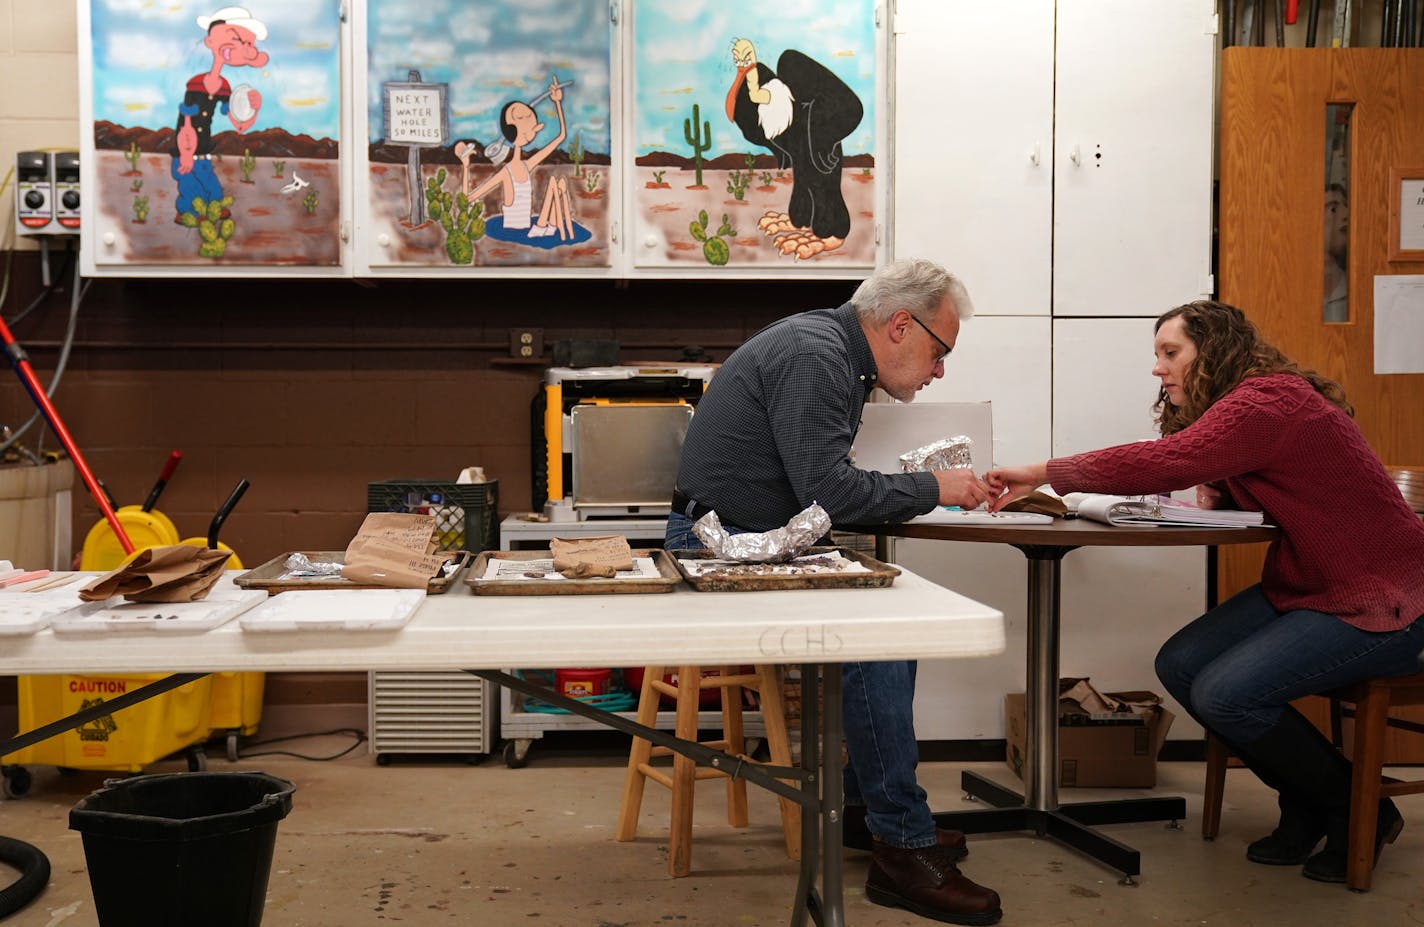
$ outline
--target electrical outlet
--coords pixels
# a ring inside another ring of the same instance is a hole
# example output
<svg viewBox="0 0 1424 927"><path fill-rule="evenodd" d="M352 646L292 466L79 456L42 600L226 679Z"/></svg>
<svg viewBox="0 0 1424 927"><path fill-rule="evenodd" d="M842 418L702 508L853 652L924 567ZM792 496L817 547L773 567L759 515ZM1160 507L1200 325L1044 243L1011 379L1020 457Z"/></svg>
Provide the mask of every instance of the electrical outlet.
<svg viewBox="0 0 1424 927"><path fill-rule="evenodd" d="M510 346L510 357L529 359L541 357L543 353L543 338L542 329L520 328L510 328L509 332Z"/></svg>

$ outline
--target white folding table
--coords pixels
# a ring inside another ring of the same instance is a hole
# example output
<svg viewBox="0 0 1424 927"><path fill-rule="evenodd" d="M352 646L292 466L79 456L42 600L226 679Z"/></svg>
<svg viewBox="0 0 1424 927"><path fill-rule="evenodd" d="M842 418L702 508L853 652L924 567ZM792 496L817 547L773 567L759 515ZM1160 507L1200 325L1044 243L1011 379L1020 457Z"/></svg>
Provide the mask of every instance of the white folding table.
<svg viewBox="0 0 1424 927"><path fill-rule="evenodd" d="M890 587L702 594L680 585L672 593L642 595L474 596L463 583L444 595L428 597L404 628L378 631L244 631L237 620L205 632L188 635L141 633L107 635L101 640L55 634L51 629L7 639L0 655L0 675L79 673L169 673L176 674L97 707L106 714L207 673L236 671L465 670L595 717L615 728L673 747L701 763L726 769L802 804L802 866L790 923L803 925L808 914L820 925L844 924L841 863L841 663L863 661L973 657L1001 653L1005 645L1002 613L903 570ZM793 770L752 764L568 699L493 669L512 666L542 668L576 665L711 665L757 663L802 663L804 680L821 679L824 707L813 697L803 698L801 766ZM1 756L88 720L82 713L0 744ZM779 779L799 780L800 787L788 786Z"/></svg>

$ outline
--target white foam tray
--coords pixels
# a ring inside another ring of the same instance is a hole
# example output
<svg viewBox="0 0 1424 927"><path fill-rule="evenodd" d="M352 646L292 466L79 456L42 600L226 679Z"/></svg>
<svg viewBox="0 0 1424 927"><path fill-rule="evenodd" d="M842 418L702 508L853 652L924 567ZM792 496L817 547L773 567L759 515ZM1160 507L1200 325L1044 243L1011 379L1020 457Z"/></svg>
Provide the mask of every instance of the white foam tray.
<svg viewBox="0 0 1424 927"><path fill-rule="evenodd" d="M54 573L47 577L16 587L10 587L0 592L0 636L17 636L33 634L49 626L55 616L82 604L77 591L94 578L102 574L98 572L84 572L79 574ZM51 589L40 588L37 592L26 591L54 583L72 574L73 579Z"/></svg>
<svg viewBox="0 0 1424 927"><path fill-rule="evenodd" d="M259 590L243 590L228 582L219 582L203 600L178 603L143 603L114 598L104 602L88 603L61 613L53 618L53 629L56 634L159 633L198 633L218 627L242 613L261 604L266 599L266 592Z"/></svg>
<svg viewBox="0 0 1424 927"><path fill-rule="evenodd" d="M271 598L263 605L243 615L240 623L245 631L260 632L330 629L335 630L381 630L403 627L427 596L424 590L402 589L380 589L376 590L300 590L284 592Z"/></svg>

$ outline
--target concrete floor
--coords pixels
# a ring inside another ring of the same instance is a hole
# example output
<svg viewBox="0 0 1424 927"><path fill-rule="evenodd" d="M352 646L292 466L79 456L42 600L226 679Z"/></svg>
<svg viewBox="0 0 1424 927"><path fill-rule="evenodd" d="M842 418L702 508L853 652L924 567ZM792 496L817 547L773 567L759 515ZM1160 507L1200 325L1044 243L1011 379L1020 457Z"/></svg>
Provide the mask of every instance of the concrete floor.
<svg viewBox="0 0 1424 927"><path fill-rule="evenodd" d="M280 825L263 922L271 927L325 927L392 922L411 924L546 925L550 927L757 927L788 924L796 869L782 852L775 802L753 788L750 828L738 832L725 825L721 785L705 782L698 791L692 876L674 881L666 876L668 793L650 784L637 841L619 844L613 837L623 778L622 758L615 749L584 750L536 745L526 768L511 771L495 757L475 767L457 763L401 763L381 768L364 751L327 763L273 756L230 763L214 749L209 769L260 769L297 783L293 813ZM1424 856L1424 795L1400 800L1408 825L1398 843L1386 849L1368 895L1306 880L1293 868L1262 867L1245 862L1244 846L1274 824L1274 798L1244 769L1229 772L1222 837L1210 844L1199 837L1203 766L1198 763L1163 763L1157 791L1073 790L1064 800L1166 793L1187 795L1189 817L1181 831L1156 823L1111 826L1109 835L1142 850L1144 873L1135 887L1121 886L1115 874L1044 839L1007 835L973 837L965 874L1001 891L1007 925L1152 925L1262 927L1269 925L1424 924L1424 898L1416 871ZM32 792L18 800L0 802L0 833L41 847L54 869L46 893L4 922L7 927L93 927L97 925L80 837L66 827L69 808L105 778L99 773L65 774L35 766ZM847 923L861 927L931 923L866 902L862 889L868 855L847 853ZM1008 784L1014 781L1002 764L926 763L920 775L937 810L964 806L957 785L960 769L974 768ZM303 741L301 752L325 755L345 744ZM148 772L179 771L187 765L167 760Z"/></svg>

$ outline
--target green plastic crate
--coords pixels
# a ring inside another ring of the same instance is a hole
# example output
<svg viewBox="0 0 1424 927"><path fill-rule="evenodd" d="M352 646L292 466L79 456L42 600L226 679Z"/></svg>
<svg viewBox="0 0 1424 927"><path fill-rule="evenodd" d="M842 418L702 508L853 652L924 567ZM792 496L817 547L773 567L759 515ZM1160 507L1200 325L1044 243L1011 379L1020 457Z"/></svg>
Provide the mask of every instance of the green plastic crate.
<svg viewBox="0 0 1424 927"><path fill-rule="evenodd" d="M435 480L387 480L368 484L368 512L428 513L435 515L441 550L468 550L474 552L498 549L498 481L462 484Z"/></svg>

